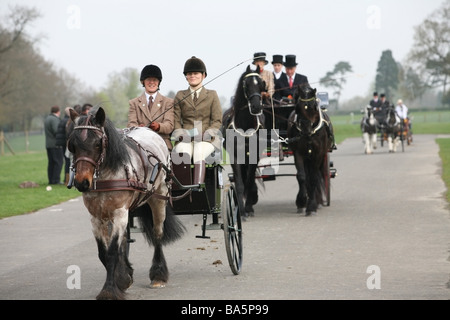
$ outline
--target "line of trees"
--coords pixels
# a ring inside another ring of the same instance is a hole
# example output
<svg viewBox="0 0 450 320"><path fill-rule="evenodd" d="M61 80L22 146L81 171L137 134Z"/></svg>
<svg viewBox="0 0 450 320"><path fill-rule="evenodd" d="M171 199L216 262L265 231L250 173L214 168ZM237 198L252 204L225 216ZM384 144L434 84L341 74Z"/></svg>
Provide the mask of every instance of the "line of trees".
<svg viewBox="0 0 450 320"><path fill-rule="evenodd" d="M117 126L122 127L126 125L128 101L143 92L139 81L139 70L128 68L110 75L106 86L99 91L89 87L63 69L44 59L36 47L42 36L33 38L26 32L32 23L42 15L36 9L19 6L12 6L8 14L0 19L0 111L0 130L13 131L26 131L42 125L42 120L49 112L51 106L56 104L63 107L86 103L101 103ZM385 93L390 97L401 97L405 100L419 99L431 90L438 90L442 104L450 105L450 91L448 87L450 72L450 0L445 0L442 6L426 18L423 23L415 27L414 43L404 64L395 61L391 50L382 51L377 68L377 72L372 89ZM346 74L353 72L350 62L340 61L320 81L322 86L331 88L333 97L330 101L338 110L340 96L346 82ZM365 101L367 97L358 97L361 101ZM39 125L32 126L37 118ZM168 96L175 95L172 91Z"/></svg>
<svg viewBox="0 0 450 320"><path fill-rule="evenodd" d="M395 60L391 50L383 50L378 62L374 84L374 90L380 93L385 93L388 98L401 97L407 101L420 100L429 90L437 90L440 104L450 106L450 92L448 88L450 73L450 0L444 0L442 6L428 16L423 23L415 27L414 42L404 64ZM328 72L320 81L321 85L333 89L334 102L336 111L339 105L338 101L345 83L345 73L353 72L349 62L341 61L336 64L333 71ZM367 99L358 97L356 102Z"/></svg>

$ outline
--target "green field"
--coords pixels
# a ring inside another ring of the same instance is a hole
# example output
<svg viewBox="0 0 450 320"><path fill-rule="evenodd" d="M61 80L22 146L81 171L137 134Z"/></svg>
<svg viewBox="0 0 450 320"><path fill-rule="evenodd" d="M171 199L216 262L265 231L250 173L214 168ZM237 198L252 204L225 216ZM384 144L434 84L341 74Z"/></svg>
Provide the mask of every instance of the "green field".
<svg viewBox="0 0 450 320"><path fill-rule="evenodd" d="M0 157L0 199L1 203L0 210L0 218L22 214L31 212L60 203L81 195L76 189L68 189L64 186L53 186L51 191L46 191L47 183L47 158L45 150L44 135L40 133L26 137L22 134L7 138L10 146L15 151L13 156L5 143L2 149L3 153ZM413 134L450 134L450 111L434 111L413 113ZM361 137L359 125L361 115L330 116L334 127L337 145L348 137ZM443 166L442 177L447 187L447 201L450 201L450 139L437 139L440 149L439 154L442 160ZM36 188L19 188L20 183L30 180L40 185Z"/></svg>

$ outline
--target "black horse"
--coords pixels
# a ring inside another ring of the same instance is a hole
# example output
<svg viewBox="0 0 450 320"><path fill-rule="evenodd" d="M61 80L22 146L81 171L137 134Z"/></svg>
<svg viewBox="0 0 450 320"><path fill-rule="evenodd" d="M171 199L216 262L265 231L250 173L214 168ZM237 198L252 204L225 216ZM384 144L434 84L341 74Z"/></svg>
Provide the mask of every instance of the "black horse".
<svg viewBox="0 0 450 320"><path fill-rule="evenodd" d="M385 132L387 136L389 151L391 153L397 152L397 147L401 140L402 123L400 118L395 111L394 105L390 105L387 110L385 122Z"/></svg>
<svg viewBox="0 0 450 320"><path fill-rule="evenodd" d="M299 186L299 191L296 198L296 206L300 214L306 206L306 216L316 213L319 204L323 204L324 176L329 173L325 166L325 162L327 155L334 147L332 126L328 115L321 110L316 94L316 90L310 87L298 86L294 95L295 109L292 113L289 120L288 137L289 146L293 152L295 164L297 172L297 179Z"/></svg>
<svg viewBox="0 0 450 320"><path fill-rule="evenodd" d="M237 194L244 196L238 198L241 212L245 212L244 217L254 214L253 206L258 202L258 189L255 178L257 168L262 150L260 138L266 140L266 136L260 133L264 119L262 113L262 98L261 93L265 87L265 83L259 75L259 67L253 72L248 65L246 70L241 76L238 83L231 108L224 113L223 120L223 132L225 148L229 155L235 183Z"/></svg>

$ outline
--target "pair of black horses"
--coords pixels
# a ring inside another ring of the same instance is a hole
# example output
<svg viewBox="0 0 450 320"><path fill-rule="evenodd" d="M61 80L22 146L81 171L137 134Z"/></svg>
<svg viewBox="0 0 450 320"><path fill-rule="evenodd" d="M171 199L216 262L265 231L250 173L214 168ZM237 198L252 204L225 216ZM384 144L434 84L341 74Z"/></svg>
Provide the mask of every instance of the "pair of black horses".
<svg viewBox="0 0 450 320"><path fill-rule="evenodd" d="M229 154L237 193L243 195L239 200L240 210L247 215L252 215L254 211L253 206L258 202L258 190L255 178L259 160L263 152L263 148L270 146L270 137L267 130L261 130L264 121L263 104L261 93L265 87L265 83L259 75L259 70L252 71L249 65L246 70L240 77L231 108L225 112L223 120L225 141L224 145ZM306 209L306 216L315 213L323 198L322 193L324 181L325 167L324 162L327 158L327 154L333 146L332 125L328 115L321 110L316 90L307 85L297 87L294 96L295 108L288 120L288 144L293 153L296 170L296 175L299 187L295 202L299 213ZM244 144L241 138L229 130L238 132L246 139ZM257 141L266 139L268 143L258 143L255 149L255 136ZM246 156L244 161L238 157L244 154ZM257 157L256 162L254 155L256 151ZM227 141L231 137L234 142Z"/></svg>

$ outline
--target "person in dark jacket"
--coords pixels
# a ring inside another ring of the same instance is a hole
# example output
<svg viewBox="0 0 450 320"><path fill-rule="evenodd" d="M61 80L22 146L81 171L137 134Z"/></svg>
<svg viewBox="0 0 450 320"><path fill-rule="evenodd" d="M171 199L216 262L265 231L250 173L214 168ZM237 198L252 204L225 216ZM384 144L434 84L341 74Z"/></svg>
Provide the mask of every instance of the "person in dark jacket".
<svg viewBox="0 0 450 320"><path fill-rule="evenodd" d="M63 160L64 156L62 147L56 145L56 136L58 129L58 127L61 121L60 116L60 107L58 106L51 107L51 112L46 118L44 122L45 140L48 159L48 163L47 170L48 180L49 184L63 184L60 180L61 171L63 164Z"/></svg>
<svg viewBox="0 0 450 320"><path fill-rule="evenodd" d="M67 143L66 126L70 116L70 107L66 107L64 116L60 123L59 123L56 135L56 146L58 146L62 147L64 154L65 165L64 166L64 171L65 175L64 184L68 185L67 184L69 180L70 159L68 156L67 147Z"/></svg>
<svg viewBox="0 0 450 320"><path fill-rule="evenodd" d="M308 85L308 81L307 77L303 75L296 72L297 67L298 63L296 61L296 55L286 55L284 64L285 68L285 73L283 73L277 81L276 84L275 90L278 91L281 98L285 98L292 99L294 96L295 90L297 86L301 85L303 86Z"/></svg>

